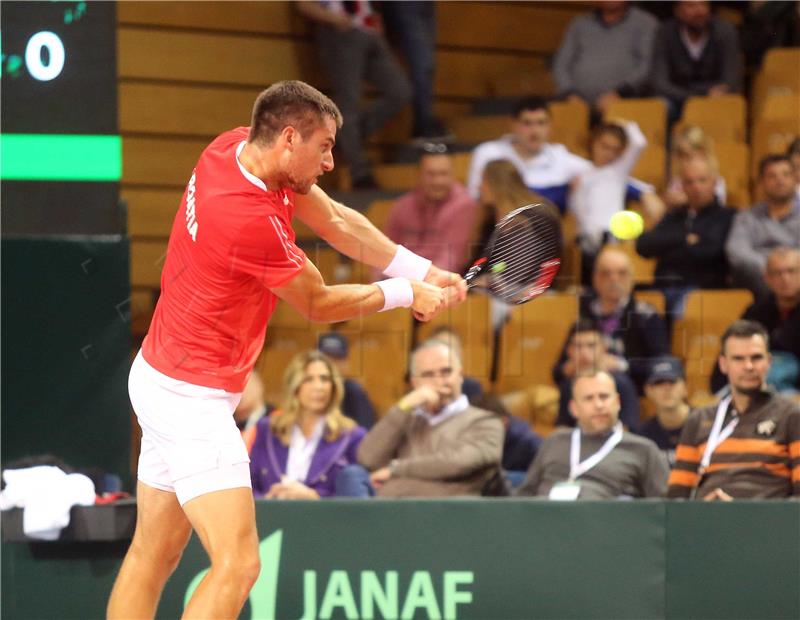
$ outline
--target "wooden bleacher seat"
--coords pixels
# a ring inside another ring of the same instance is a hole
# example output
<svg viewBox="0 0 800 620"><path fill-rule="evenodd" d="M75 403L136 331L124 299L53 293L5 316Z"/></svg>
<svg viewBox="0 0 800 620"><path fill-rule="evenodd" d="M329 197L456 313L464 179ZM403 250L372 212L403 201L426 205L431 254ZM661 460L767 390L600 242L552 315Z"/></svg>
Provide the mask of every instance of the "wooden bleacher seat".
<svg viewBox="0 0 800 620"><path fill-rule="evenodd" d="M469 167L471 162L472 154L471 152L456 152L452 156L454 175L457 181L465 185L467 184L469 172Z"/></svg>
<svg viewBox="0 0 800 620"><path fill-rule="evenodd" d="M441 326L447 326L458 334L462 344L462 349L464 374L478 379L485 388L489 388L494 345L494 338L490 318L489 297L479 293L469 294L466 301L457 307L448 309L429 322L418 325L417 341L421 342L428 338L432 331Z"/></svg>
<svg viewBox="0 0 800 620"><path fill-rule="evenodd" d="M720 142L715 144L715 153L719 163L720 173L725 180L727 195L727 205L739 208L746 208L750 206L749 159L751 153L747 144L739 142Z"/></svg>
<svg viewBox="0 0 800 620"><path fill-rule="evenodd" d="M763 119L757 120L753 127L751 147L751 178L756 181L758 173L758 165L761 159L766 155L774 153L784 154L792 140L800 134L800 116L793 119L789 118L777 119Z"/></svg>
<svg viewBox="0 0 800 620"><path fill-rule="evenodd" d="M717 358L720 337L727 327L741 316L744 311L753 301L752 292L742 289L726 289L724 290L697 290L690 292L687 296L684 316L676 321L673 326L672 343L672 354L688 361L690 350L695 357Z"/></svg>
<svg viewBox="0 0 800 620"><path fill-rule="evenodd" d="M665 300L663 294L660 290L652 289L648 290L639 290L635 291L634 296L636 299L647 303L655 308L663 318L665 315Z"/></svg>
<svg viewBox="0 0 800 620"><path fill-rule="evenodd" d="M572 152L582 156L587 156L589 137L589 107L584 101L559 101L550 103L549 108L552 120L551 135L551 142L562 143Z"/></svg>
<svg viewBox="0 0 800 620"><path fill-rule="evenodd" d="M644 286L648 286L653 284L656 265L657 260L645 258L638 254L635 247L635 239L628 241L620 241L614 246L626 254L629 258L633 266L634 280L637 285Z"/></svg>
<svg viewBox="0 0 800 620"><path fill-rule="evenodd" d="M656 190L660 192L665 188L666 182L666 153L663 145L655 144L649 144L642 152L638 160L631 173L633 177L654 186Z"/></svg>
<svg viewBox="0 0 800 620"><path fill-rule="evenodd" d="M776 120L783 119L790 120L800 117L800 93L786 93L782 94L769 95L764 102L761 118L765 120Z"/></svg>
<svg viewBox="0 0 800 620"><path fill-rule="evenodd" d="M364 214L370 221L375 226L382 231L386 230L389 215L396 201L397 200L392 199L386 200L376 200L371 203Z"/></svg>
<svg viewBox="0 0 800 620"><path fill-rule="evenodd" d="M578 231L577 221L572 211L567 211L562 218L561 223L561 228L563 241L562 262L554 284L557 289L562 291L570 289L572 287L580 285L582 257L577 239Z"/></svg>
<svg viewBox="0 0 800 620"><path fill-rule="evenodd" d="M505 134L510 133L510 118L506 115L482 115L480 116L468 116L452 119L449 123L450 128L456 136L460 143L473 144L478 144L487 141L496 139Z"/></svg>
<svg viewBox="0 0 800 620"><path fill-rule="evenodd" d="M666 102L659 98L643 98L639 99L620 99L611 103L605 114L605 119L622 119L636 121L647 138L649 145L658 145L662 147L665 145L665 137L667 118Z"/></svg>
<svg viewBox="0 0 800 620"><path fill-rule="evenodd" d="M406 191L411 189L417 184L418 178L418 166L414 164L395 163L397 164L381 164L373 167L373 172L374 176L380 187L386 190L393 190Z"/></svg>
<svg viewBox="0 0 800 620"><path fill-rule="evenodd" d="M535 432L543 437L547 437L554 429L558 414L560 395L559 390L551 385L535 385L527 388L501 395L501 401L511 414L528 422Z"/></svg>
<svg viewBox="0 0 800 620"><path fill-rule="evenodd" d="M560 355L564 340L570 327L578 319L578 299L576 295L564 293L552 293L543 296L527 304L514 308L511 312L509 320L502 329L498 359L498 371L495 383L495 391L502 393L523 389L539 384L552 385L551 370Z"/></svg>
<svg viewBox="0 0 800 620"><path fill-rule="evenodd" d="M746 138L746 102L743 96L736 94L714 97L692 97L688 99L684 108L680 125L688 124L696 125L702 128L704 132L717 142L744 142Z"/></svg>

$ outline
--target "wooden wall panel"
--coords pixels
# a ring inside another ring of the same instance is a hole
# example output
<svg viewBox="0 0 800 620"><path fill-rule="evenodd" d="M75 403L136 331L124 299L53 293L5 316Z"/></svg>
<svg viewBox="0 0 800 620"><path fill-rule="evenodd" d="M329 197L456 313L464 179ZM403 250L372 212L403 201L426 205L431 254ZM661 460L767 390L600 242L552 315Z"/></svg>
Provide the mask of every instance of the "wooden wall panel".
<svg viewBox="0 0 800 620"><path fill-rule="evenodd" d="M538 74L546 66L543 58L528 54L459 50L439 50L437 54L437 67L435 79L435 91L440 96L481 97L493 94L495 81L498 75L517 74L521 73Z"/></svg>
<svg viewBox="0 0 800 620"><path fill-rule="evenodd" d="M309 41L262 37L251 35L231 35L134 28L123 26L118 28L118 75L122 80L134 78L245 85L264 88L273 82L285 79L304 79L317 82L322 77L316 69L315 51Z"/></svg>
<svg viewBox="0 0 800 620"><path fill-rule="evenodd" d="M122 188L121 197L127 204L128 212L128 229L129 235L135 238L139 236L168 238L184 189L141 189L128 186Z"/></svg>
<svg viewBox="0 0 800 620"><path fill-rule="evenodd" d="M575 15L585 12L584 6L571 11L568 7L551 7L544 3L527 3L523 2L499 5L495 2L460 2L446 1L437 3L438 36L437 45L473 48L477 47L516 50L528 52L551 53L556 50L569 22Z"/></svg>
<svg viewBox="0 0 800 620"><path fill-rule="evenodd" d="M128 184L141 185L170 186L182 189L187 182L201 152L208 144L208 140L183 140L143 137L123 138L123 190Z"/></svg>
<svg viewBox="0 0 800 620"><path fill-rule="evenodd" d="M120 25L132 24L163 27L190 28L290 35L295 34L304 34L308 31L307 22L294 12L290 2L275 2L231 1L219 2L197 1L173 1L169 2L153 1L128 1L117 3L117 20Z"/></svg>

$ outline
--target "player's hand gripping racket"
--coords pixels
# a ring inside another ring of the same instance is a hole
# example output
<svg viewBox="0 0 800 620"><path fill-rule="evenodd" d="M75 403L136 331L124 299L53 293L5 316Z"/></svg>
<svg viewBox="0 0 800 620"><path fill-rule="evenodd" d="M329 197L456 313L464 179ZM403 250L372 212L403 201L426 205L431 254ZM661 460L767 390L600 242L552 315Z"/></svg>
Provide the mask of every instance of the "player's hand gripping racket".
<svg viewBox="0 0 800 620"><path fill-rule="evenodd" d="M481 288L498 298L510 304L520 304L525 303L544 293L552 284L561 264L561 234L559 222L543 204L533 204L516 209L500 220L493 231L481 257L470 268L464 277L469 288Z"/></svg>

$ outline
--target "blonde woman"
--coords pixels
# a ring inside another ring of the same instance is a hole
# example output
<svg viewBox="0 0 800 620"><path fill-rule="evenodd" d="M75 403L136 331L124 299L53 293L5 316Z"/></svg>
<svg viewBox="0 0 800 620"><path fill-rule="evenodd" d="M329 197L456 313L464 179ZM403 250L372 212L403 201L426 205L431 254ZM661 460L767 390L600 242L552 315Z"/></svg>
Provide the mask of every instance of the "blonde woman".
<svg viewBox="0 0 800 620"><path fill-rule="evenodd" d="M283 406L270 416L259 421L251 455L251 476L255 497L283 499L317 499L335 494L335 479L341 469L356 462L356 451L366 431L342 413L340 408L343 396L343 381L334 363L324 353L314 350L296 356L290 363L284 376Z"/></svg>
<svg viewBox="0 0 800 620"><path fill-rule="evenodd" d="M687 199L680 180L681 170L684 164L697 158L704 159L708 162L717 178L715 186L715 195L722 206L726 202L726 187L724 179L719 173L719 164L714 149L713 141L700 126L692 125L686 125L676 132L673 138L670 153L670 179L664 195L664 201L668 208L675 208L686 204Z"/></svg>

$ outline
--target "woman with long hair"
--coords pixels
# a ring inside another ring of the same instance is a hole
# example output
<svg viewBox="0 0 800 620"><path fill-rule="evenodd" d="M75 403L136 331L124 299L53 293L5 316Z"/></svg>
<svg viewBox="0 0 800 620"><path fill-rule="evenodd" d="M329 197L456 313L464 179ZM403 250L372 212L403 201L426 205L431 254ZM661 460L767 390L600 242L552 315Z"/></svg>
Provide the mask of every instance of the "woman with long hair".
<svg viewBox="0 0 800 620"><path fill-rule="evenodd" d="M335 494L335 479L342 468L356 462L356 450L366 431L344 415L340 409L344 391L342 378L332 360L319 351L314 350L296 355L289 364L284 374L282 407L271 415L260 420L251 454L251 475L254 494L258 497L285 499L317 499Z"/></svg>

